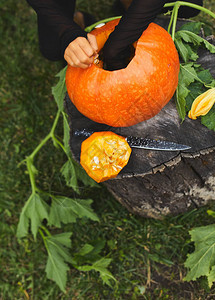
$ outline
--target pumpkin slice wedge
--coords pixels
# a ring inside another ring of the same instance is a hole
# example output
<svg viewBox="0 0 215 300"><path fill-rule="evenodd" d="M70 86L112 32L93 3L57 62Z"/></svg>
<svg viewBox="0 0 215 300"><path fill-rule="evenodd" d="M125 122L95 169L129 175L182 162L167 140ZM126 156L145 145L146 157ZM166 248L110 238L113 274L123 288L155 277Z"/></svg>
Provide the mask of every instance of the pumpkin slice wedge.
<svg viewBox="0 0 215 300"><path fill-rule="evenodd" d="M94 133L82 143L81 152L80 163L85 170L89 176L99 183L113 178L117 176L122 169L128 162L131 153L131 149L125 138L114 133L109 131L99 132Z"/></svg>

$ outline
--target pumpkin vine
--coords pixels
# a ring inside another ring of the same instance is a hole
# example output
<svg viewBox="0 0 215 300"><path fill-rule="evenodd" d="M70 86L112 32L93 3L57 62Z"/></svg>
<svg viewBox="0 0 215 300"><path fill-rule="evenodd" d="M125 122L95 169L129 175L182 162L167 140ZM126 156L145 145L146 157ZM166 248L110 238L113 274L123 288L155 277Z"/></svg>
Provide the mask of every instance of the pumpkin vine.
<svg viewBox="0 0 215 300"><path fill-rule="evenodd" d="M179 11L180 6L187 6L201 11L209 15L213 18L215 18L215 14L209 10L203 7L192 3L181 1L175 1L177 2L168 3L164 5L164 7L169 8L169 7L173 7L172 13L171 15L170 22L168 28L168 32L170 33L171 26L172 26L172 30L171 35L174 42L175 37L176 27L176 26L178 14L178 9Z"/></svg>
<svg viewBox="0 0 215 300"><path fill-rule="evenodd" d="M38 172L35 166L34 161L36 156L42 148L51 139L55 147L60 146L68 159L62 168L61 172L65 179L68 186L74 189L77 195L80 195L78 184L78 180L82 180L84 184L91 186L97 186L95 182L89 178L83 171L79 169L79 165L72 159L69 147L69 127L63 104L66 92L65 79L66 67L56 76L60 77L58 83L52 90L58 109L51 130L30 155L26 157L22 163L26 164L31 186L31 193L22 210L17 230L17 237L21 238L28 235L30 224L31 232L36 240L38 231L47 249L48 257L46 268L47 277L56 282L62 291L65 291L66 281L67 264L70 263L79 270L94 270L99 271L104 282L110 285L110 281L115 279L106 268L110 263L111 259L102 258L92 265L80 266L78 261L68 256L68 251L71 247L71 243L70 238L72 233L70 232L52 235L43 224L43 220L47 220L48 225L60 228L62 223L67 224L75 221L79 218L88 218L94 221L100 221L91 208L92 200L73 199L63 196L58 196L41 191L36 184L36 177ZM211 53L215 53L215 47L202 38L198 34L198 30L194 33L191 29L185 27L176 33L176 26L179 7L183 5L195 8L215 18L215 14L207 9L203 7L190 3L181 1L176 2L165 4L165 7L173 7L168 28L168 32L171 34L182 60L179 76L179 83L176 93L177 107L181 118L184 119L187 112L190 108L186 101L189 93L189 88L197 82L202 82L204 87L211 88L215 87L215 80L208 74L207 70L204 70L194 62L198 57L194 50L188 44L192 43L196 46L204 45ZM211 129L215 130L215 125L214 121L215 109L202 119L202 123ZM64 129L64 135L63 142L56 137L55 133L60 117L63 117ZM115 17L100 21L85 29L88 33L96 26L100 24L115 20L120 17ZM55 267L60 263L64 267L60 270ZM52 200L49 206L46 201L47 197ZM66 215L65 210L71 212L71 216ZM67 207L62 205L67 203ZM57 210L60 214L55 214ZM61 261L57 261L60 257Z"/></svg>

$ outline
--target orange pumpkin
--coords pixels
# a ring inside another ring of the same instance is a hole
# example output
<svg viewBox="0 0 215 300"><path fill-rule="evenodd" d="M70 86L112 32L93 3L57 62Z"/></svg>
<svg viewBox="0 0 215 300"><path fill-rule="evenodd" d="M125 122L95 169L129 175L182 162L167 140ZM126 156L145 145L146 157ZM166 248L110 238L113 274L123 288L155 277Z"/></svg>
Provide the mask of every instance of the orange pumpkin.
<svg viewBox="0 0 215 300"><path fill-rule="evenodd" d="M136 43L133 44L136 53L126 68L114 71L108 71L101 68L101 66L94 64L87 69L76 68L68 66L66 74L66 84L69 97L76 107L82 114L96 122L105 124L116 127L121 127L130 126L151 118L157 114L169 101L172 97L178 84L179 62L178 54L172 39L165 29L153 23L151 23ZM101 50L110 34L118 23L119 19L110 22L103 26L90 32L96 36L99 50Z"/></svg>
<svg viewBox="0 0 215 300"><path fill-rule="evenodd" d="M82 143L81 150L80 163L90 177L94 179L97 183L116 177L118 174L127 163L129 159L131 153L131 149L127 142L125 138L116 134L112 132L107 131L105 132L98 132L94 133Z"/></svg>

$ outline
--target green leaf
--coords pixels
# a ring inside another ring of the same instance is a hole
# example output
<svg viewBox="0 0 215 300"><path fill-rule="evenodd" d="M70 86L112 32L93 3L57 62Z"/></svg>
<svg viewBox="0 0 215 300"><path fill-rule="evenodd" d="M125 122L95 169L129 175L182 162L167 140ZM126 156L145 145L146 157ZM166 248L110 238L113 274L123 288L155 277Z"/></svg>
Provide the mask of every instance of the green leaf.
<svg viewBox="0 0 215 300"><path fill-rule="evenodd" d="M67 157L68 155L68 160L63 166L61 170L61 172L64 177L66 181L67 186L72 187L78 194L80 193L78 185L78 180L82 181L86 186L96 187L100 187L93 179L89 177L83 168L76 161L72 159L71 154L71 150L69 145L70 139L70 129L67 116L63 111L64 132L64 147L66 151Z"/></svg>
<svg viewBox="0 0 215 300"><path fill-rule="evenodd" d="M70 238L72 233L71 232L67 232L67 233L58 234L53 236L47 236L44 241L48 254L48 258L45 270L47 274L47 278L52 280L56 282L61 290L65 293L65 289L67 278L67 272L69 269L67 263L73 263L73 261L71 257L70 258L69 250L67 249L71 248L71 242Z"/></svg>
<svg viewBox="0 0 215 300"><path fill-rule="evenodd" d="M175 44L178 51L180 55L186 64L189 60L197 61L195 60L197 60L199 56L197 55L196 51L193 50L189 44L185 44L181 39L176 37L175 40Z"/></svg>
<svg viewBox="0 0 215 300"><path fill-rule="evenodd" d="M185 278L186 281L195 280L203 275L208 277L212 269L215 264L215 225L207 225L209 226L204 226L196 228L190 231L191 236L191 240L195 243L195 251L191 254L189 254L187 259L185 265L189 270ZM211 282L213 276L211 274L210 281ZM213 270L214 273L214 267Z"/></svg>
<svg viewBox="0 0 215 300"><path fill-rule="evenodd" d="M179 81L178 86L176 92L176 104L179 115L180 116L182 120L184 120L186 113L186 108L187 104L186 99L188 95L189 103L190 101L190 95L189 97L191 87L190 86L192 83L197 82L201 83L202 87L200 85L199 88L198 93L201 94L202 88L203 86L207 86L207 82L203 81L204 80L213 80L213 78L209 76L208 71L205 70L201 72L197 72L199 65L197 65L191 62L192 63L180 64Z"/></svg>
<svg viewBox="0 0 215 300"><path fill-rule="evenodd" d="M194 68L193 67L193 63L189 63L191 64L180 65L179 79L178 86L176 92L176 106L180 117L183 121L185 119L186 113L185 106L186 108L186 98L189 93L189 89L188 88L191 83L194 82L196 77L198 78Z"/></svg>
<svg viewBox="0 0 215 300"><path fill-rule="evenodd" d="M72 209L79 217L80 218L86 217L94 221L98 221L99 223L99 219L98 217L93 211L91 207L93 200L89 199L80 200L78 199L74 199L76 200L72 200Z"/></svg>
<svg viewBox="0 0 215 300"><path fill-rule="evenodd" d="M84 256L92 251L93 251L94 247L91 245L87 243L79 250L78 255L83 256Z"/></svg>
<svg viewBox="0 0 215 300"><path fill-rule="evenodd" d="M59 77L59 80L57 84L53 87L52 88L52 93L57 104L59 110L62 111L63 111L64 107L64 100L66 91L65 78L65 77L67 66L61 70L56 76L57 77Z"/></svg>
<svg viewBox="0 0 215 300"><path fill-rule="evenodd" d="M65 201L65 198L63 197L53 197L52 195L52 202L50 210L49 219L48 225L53 225L56 227L61 228L61 223L66 224L71 223L75 223L78 217L78 216L75 212L74 214L73 210L68 206L72 204L71 201L70 202L68 197Z"/></svg>
<svg viewBox="0 0 215 300"><path fill-rule="evenodd" d="M202 28L203 26L204 36L209 37L207 36L213 35L213 24L211 23L206 23L208 24L203 23Z"/></svg>
<svg viewBox="0 0 215 300"><path fill-rule="evenodd" d="M78 194L80 193L78 184L78 180L82 181L84 184L84 185L92 187L100 187L93 179L89 177L85 171L81 166L81 165L77 163L77 162L70 158L69 159L66 163L65 163L61 169L61 173L64 177L66 181L67 186L72 187Z"/></svg>
<svg viewBox="0 0 215 300"><path fill-rule="evenodd" d="M43 220L46 219L48 220L48 211L49 207L48 206L41 198L37 193L35 193L30 196L22 210L19 221L17 231L17 238L21 238L27 235L29 227L29 223L31 223L31 230L35 239L38 231L39 226L40 227Z"/></svg>
<svg viewBox="0 0 215 300"><path fill-rule="evenodd" d="M212 75L208 69L204 69L202 67L200 71L198 71L197 75L198 73L198 77L203 83L204 81L204 85L210 85L211 87L215 87L215 80Z"/></svg>
<svg viewBox="0 0 215 300"><path fill-rule="evenodd" d="M75 192L80 193L78 185L76 170L73 163L71 159L69 159L62 167L60 171L62 172L60 173L64 176L66 183L66 185L74 189Z"/></svg>
<svg viewBox="0 0 215 300"><path fill-rule="evenodd" d="M91 207L91 203L94 201L90 199L82 200L84 199L72 199L67 197L53 196L52 197L52 201L49 218L49 225L53 225L57 227L61 227L61 223L67 224L76 222L77 217L78 218L83 218L85 217L90 219L94 221L99 221L99 219L95 213L93 211Z"/></svg>
<svg viewBox="0 0 215 300"><path fill-rule="evenodd" d="M201 123L205 126L211 130L215 131L215 104L210 111L204 116L201 117Z"/></svg>
<svg viewBox="0 0 215 300"><path fill-rule="evenodd" d="M189 91L183 83L184 82L179 82L178 86L176 90L176 106L179 116L182 120L182 122L185 118L186 114L185 106L186 108L186 99L185 101L187 94L188 96Z"/></svg>
<svg viewBox="0 0 215 300"><path fill-rule="evenodd" d="M76 254L75 252L74 259L76 260L76 264L78 265L82 265L88 263L92 263L100 259L101 259L100 251L101 253L101 251L104 247L106 243L106 241L104 240L94 240L96 241L91 241L91 244L85 244Z"/></svg>
<svg viewBox="0 0 215 300"><path fill-rule="evenodd" d="M206 90L205 86L209 86L213 87L215 83L215 81L211 74L209 70L205 69L202 68L202 67L195 64L193 67L194 67L197 75L200 80L201 81L196 81L190 84L189 87L189 93L186 98L186 110L189 111L193 102L198 96L206 91ZM201 83L203 82L204 84Z"/></svg>
<svg viewBox="0 0 215 300"><path fill-rule="evenodd" d="M71 152L69 144L70 138L70 129L67 116L63 111L63 119L64 133L64 137L63 142L64 140L64 145L66 152L69 158L71 156Z"/></svg>
<svg viewBox="0 0 215 300"><path fill-rule="evenodd" d="M92 240L91 242L91 246L92 244L94 248L92 252L90 253L93 255L98 255L102 250L105 246L106 242L107 241L103 239L99 239L97 240Z"/></svg>
<svg viewBox="0 0 215 300"><path fill-rule="evenodd" d="M101 259L97 261L91 265L77 266L76 268L81 271L89 271L93 270L99 272L100 274L100 276L104 284L106 284L111 287L112 287L111 282L111 280L117 281L111 273L107 268L111 262L111 259L103 258L101 258Z"/></svg>
<svg viewBox="0 0 215 300"><path fill-rule="evenodd" d="M99 268L97 267L103 268L107 268L111 262L113 260L111 259L103 258L93 264L94 267Z"/></svg>
<svg viewBox="0 0 215 300"><path fill-rule="evenodd" d="M100 188L100 185L97 183L90 177L89 176L80 164L79 164L75 161L73 161L73 165L74 165L77 178L84 183L84 185L92 187Z"/></svg>
<svg viewBox="0 0 215 300"><path fill-rule="evenodd" d="M176 37L177 39L180 38L184 40L185 42L194 44L194 45L198 46L202 45L212 53L215 53L215 46L210 43L209 42L198 35L190 31L186 30L181 30L176 33Z"/></svg>
<svg viewBox="0 0 215 300"><path fill-rule="evenodd" d="M196 34L199 34L201 29L203 25L203 23L201 22L188 22L186 23L179 28L179 31L190 31Z"/></svg>
<svg viewBox="0 0 215 300"><path fill-rule="evenodd" d="M189 35L189 31L190 32L194 34L198 35L201 29L203 24L200 22L188 22L182 26L181 27L177 32L175 36L175 40L174 41L177 49L181 57L184 61L186 64L189 60L196 61L199 56L198 56L197 52L197 48L200 46L201 42L200 40L197 44L195 41L194 45L192 44L193 45L188 44L187 39L187 31ZM185 42L184 39L181 37L183 37L187 40Z"/></svg>
<svg viewBox="0 0 215 300"><path fill-rule="evenodd" d="M104 284L106 284L111 287L112 287L111 280L117 281L116 280L109 270L108 269L99 267L94 267L94 270L99 272L100 274L100 276Z"/></svg>
<svg viewBox="0 0 215 300"><path fill-rule="evenodd" d="M213 217L214 219L215 217L215 211L209 210L207 210L207 213L208 215Z"/></svg>
<svg viewBox="0 0 215 300"><path fill-rule="evenodd" d="M210 288L212 287L213 283L214 281L215 283L215 267L214 265L211 269L211 270L208 276L208 284Z"/></svg>
<svg viewBox="0 0 215 300"><path fill-rule="evenodd" d="M192 63L187 63L189 64L181 64L180 69L182 73L181 73L183 77L183 81L185 82L186 86L189 86L190 84L191 83L195 81L195 80L201 82L203 85L204 83L198 76L195 68L193 67L196 66Z"/></svg>

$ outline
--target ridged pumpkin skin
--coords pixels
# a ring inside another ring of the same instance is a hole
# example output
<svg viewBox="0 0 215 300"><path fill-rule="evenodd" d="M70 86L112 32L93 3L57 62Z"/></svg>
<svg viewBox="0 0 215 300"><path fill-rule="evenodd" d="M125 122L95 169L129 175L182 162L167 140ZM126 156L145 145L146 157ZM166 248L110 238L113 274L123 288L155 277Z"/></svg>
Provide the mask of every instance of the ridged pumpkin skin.
<svg viewBox="0 0 215 300"><path fill-rule="evenodd" d="M157 114L169 101L172 97L178 85L179 63L179 57L173 41L167 31L158 25L151 23L136 43L134 43L135 51L135 55L126 68L114 71L107 71L94 64L87 69L76 68L68 66L66 74L66 83L68 94L70 98L76 107L82 114L96 122L106 124L115 127L123 127L130 126L151 118ZM111 33L120 20L114 20L101 27L90 32L96 36L99 50L103 47L110 33Z"/></svg>
<svg viewBox="0 0 215 300"><path fill-rule="evenodd" d="M131 153L131 149L125 138L114 133L109 131L103 132L96 132L94 133L82 143L81 150L80 163L90 177L94 179L97 183L110 179L115 178L122 169L128 162Z"/></svg>

